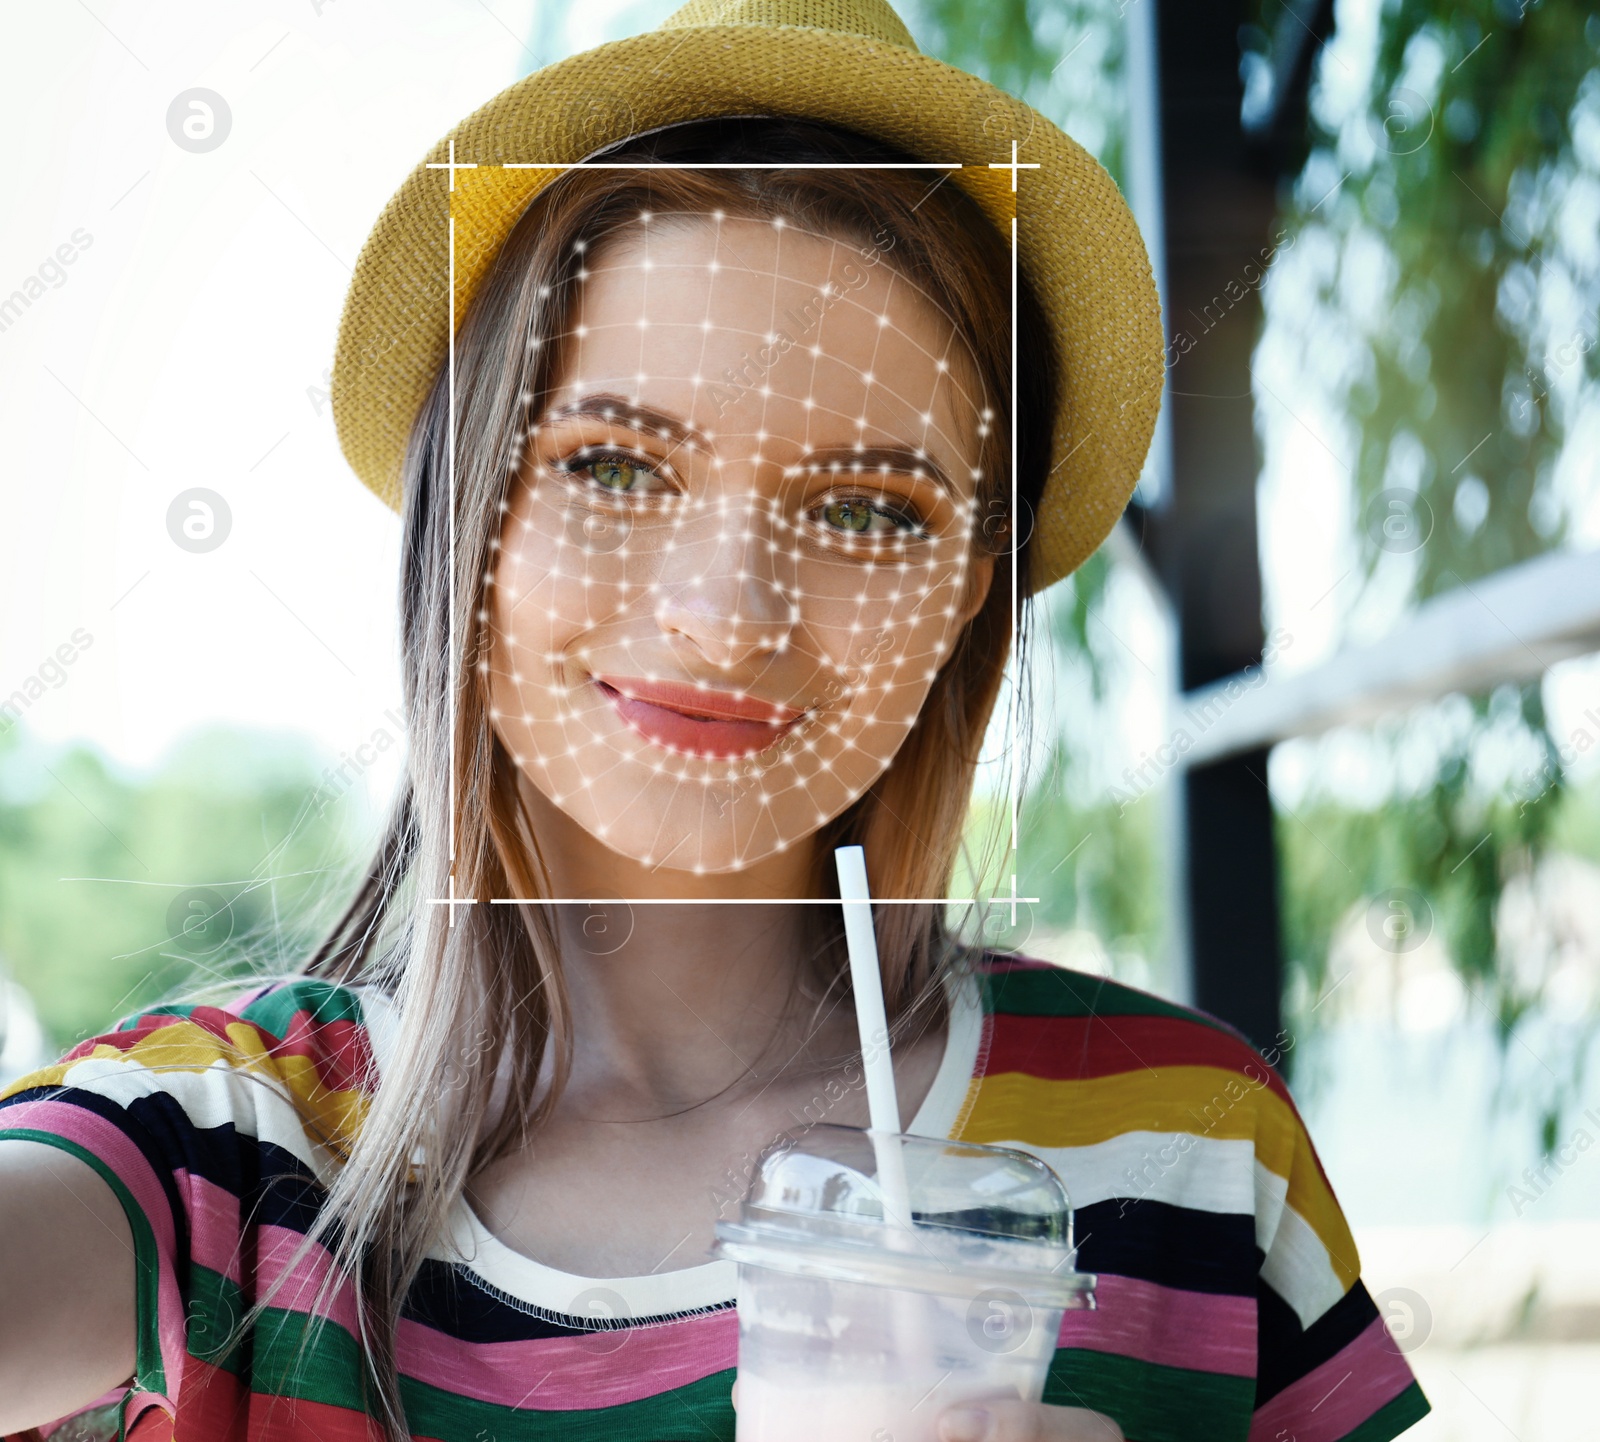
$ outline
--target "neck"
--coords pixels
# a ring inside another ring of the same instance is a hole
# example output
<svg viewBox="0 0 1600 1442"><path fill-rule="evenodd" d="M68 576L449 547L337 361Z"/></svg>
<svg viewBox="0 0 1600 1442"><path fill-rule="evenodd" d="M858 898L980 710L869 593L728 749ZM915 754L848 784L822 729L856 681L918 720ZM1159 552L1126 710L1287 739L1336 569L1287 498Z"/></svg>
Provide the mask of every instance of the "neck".
<svg viewBox="0 0 1600 1442"><path fill-rule="evenodd" d="M699 1104L714 1096L752 1095L780 1076L794 1077L856 1046L854 1015L846 999L832 999L815 1022L810 1004L791 1004L805 973L814 917L814 846L798 844L735 873L704 875L647 867L604 846L524 779L521 790L549 872L552 896L574 899L552 907L571 1004L576 1046L567 1096L610 1117L654 1115Z"/></svg>

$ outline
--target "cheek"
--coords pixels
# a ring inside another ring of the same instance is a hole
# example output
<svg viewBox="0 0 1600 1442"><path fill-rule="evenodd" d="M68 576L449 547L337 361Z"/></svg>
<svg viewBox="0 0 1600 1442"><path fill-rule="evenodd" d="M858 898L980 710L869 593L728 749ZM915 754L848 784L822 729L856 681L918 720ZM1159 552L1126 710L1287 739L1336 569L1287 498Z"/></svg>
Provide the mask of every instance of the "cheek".
<svg viewBox="0 0 1600 1442"><path fill-rule="evenodd" d="M943 656L945 629L940 618L880 627L867 633L853 650L850 666L853 706L867 725L905 729L915 721Z"/></svg>
<svg viewBox="0 0 1600 1442"><path fill-rule="evenodd" d="M493 599L488 609L499 657L496 672L507 670L505 662L519 658L523 669L548 666L580 634L636 602L644 589L630 573L626 520L571 506L559 507L536 494L505 528L494 571Z"/></svg>
<svg viewBox="0 0 1600 1442"><path fill-rule="evenodd" d="M957 612L968 582L965 555L952 549L946 553L867 567L839 565L811 567L802 582L800 607L808 632L832 669L852 672L853 681L865 679L877 688L892 677L896 685L932 680L926 673L937 670L954 640L959 623Z"/></svg>
<svg viewBox="0 0 1600 1442"><path fill-rule="evenodd" d="M833 615L830 606L801 606L829 677L829 704L846 734L878 733L874 751L893 745L892 733L904 733L916 720L936 673L955 641L959 620L949 614L960 578L941 573L933 585L914 567L907 572L874 578L867 587L869 599L863 603L859 586L847 607Z"/></svg>
<svg viewBox="0 0 1600 1442"><path fill-rule="evenodd" d="M490 700L508 740L518 738L512 749L520 752L532 743L526 729L530 723L550 719L557 709L558 689L553 683L559 670L559 658L577 641L573 618L583 617L583 598L568 591L580 584L557 573L552 545L530 533L499 550L487 611ZM518 537L519 528L509 527L507 537Z"/></svg>
<svg viewBox="0 0 1600 1442"><path fill-rule="evenodd" d="M513 670L536 669L544 654L550 650L558 617L562 615L557 592L558 581L538 541L525 538L499 550L487 619L491 630L492 666L497 683Z"/></svg>

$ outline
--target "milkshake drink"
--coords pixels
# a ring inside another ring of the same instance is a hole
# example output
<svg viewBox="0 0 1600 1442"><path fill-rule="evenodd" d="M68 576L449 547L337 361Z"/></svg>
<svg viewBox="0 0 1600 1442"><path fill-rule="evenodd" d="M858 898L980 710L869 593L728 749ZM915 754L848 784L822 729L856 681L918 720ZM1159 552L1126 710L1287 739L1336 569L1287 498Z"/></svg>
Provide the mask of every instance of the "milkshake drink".
<svg viewBox="0 0 1600 1442"><path fill-rule="evenodd" d="M821 1124L781 1138L763 1154L737 1220L717 1223L716 1253L737 1261L739 1332L737 1442L935 1442L939 1413L960 1402L1004 1398L1040 1401L1065 1309L1093 1307L1094 1277L1076 1272L1069 1200L1056 1172L1024 1151ZM884 1195L885 1145L899 1151L893 1184Z"/></svg>

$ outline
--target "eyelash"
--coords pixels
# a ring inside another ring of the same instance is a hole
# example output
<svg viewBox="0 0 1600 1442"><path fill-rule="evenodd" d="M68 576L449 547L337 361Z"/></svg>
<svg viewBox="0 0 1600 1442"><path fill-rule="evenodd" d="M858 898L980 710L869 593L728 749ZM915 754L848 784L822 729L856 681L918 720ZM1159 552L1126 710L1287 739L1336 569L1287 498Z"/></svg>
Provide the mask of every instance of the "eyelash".
<svg viewBox="0 0 1600 1442"><path fill-rule="evenodd" d="M895 524L899 534L892 539L919 538L926 534L926 525L916 510L908 505L887 505L872 501L870 496L858 494L841 494L828 497L819 506L862 503L872 512L885 517ZM847 532L840 531L840 534L848 536Z"/></svg>
<svg viewBox="0 0 1600 1442"><path fill-rule="evenodd" d="M585 447L555 462L553 468L569 475L576 475L606 461L617 462L648 473L660 479L671 479L654 466L639 457L626 452L596 447ZM606 487L592 477L588 482L593 488L617 495L631 494L613 487Z"/></svg>
<svg viewBox="0 0 1600 1442"><path fill-rule="evenodd" d="M914 506L907 504L886 505L872 500L869 495L844 493L830 496L819 502L815 510L831 504L863 502L869 510L890 520L900 533L899 538L925 536L927 523ZM603 462L617 462L648 473L660 479L669 479L655 466L628 452L595 447L587 447L555 462L553 468L567 475L578 475ZM632 493L605 486L591 477L588 482L589 487L615 495L627 495ZM848 535L840 528L829 528L841 535Z"/></svg>

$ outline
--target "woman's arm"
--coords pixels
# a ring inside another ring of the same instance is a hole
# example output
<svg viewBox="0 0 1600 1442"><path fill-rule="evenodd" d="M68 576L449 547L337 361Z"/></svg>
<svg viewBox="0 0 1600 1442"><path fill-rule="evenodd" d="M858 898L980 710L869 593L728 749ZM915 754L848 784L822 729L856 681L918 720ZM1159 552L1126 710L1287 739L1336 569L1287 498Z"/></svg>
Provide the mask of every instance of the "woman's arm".
<svg viewBox="0 0 1600 1442"><path fill-rule="evenodd" d="M136 1350L136 1271L132 1231L122 1207L111 1187L87 1163L49 1144L0 1135L0 1436L51 1421L86 1405L134 1374Z"/></svg>

